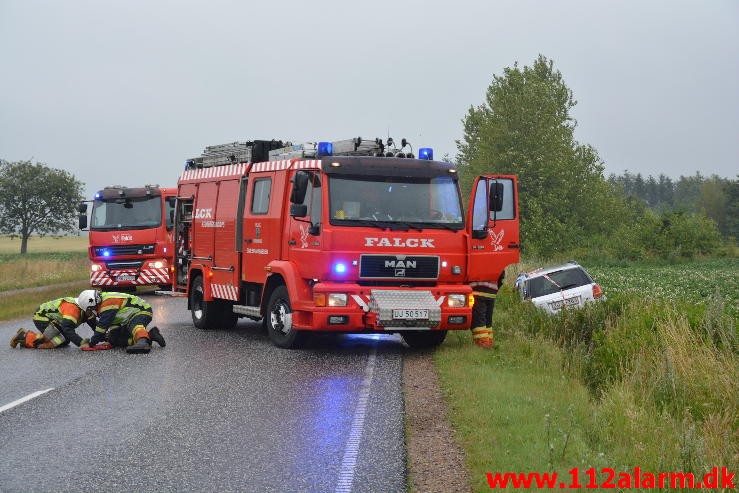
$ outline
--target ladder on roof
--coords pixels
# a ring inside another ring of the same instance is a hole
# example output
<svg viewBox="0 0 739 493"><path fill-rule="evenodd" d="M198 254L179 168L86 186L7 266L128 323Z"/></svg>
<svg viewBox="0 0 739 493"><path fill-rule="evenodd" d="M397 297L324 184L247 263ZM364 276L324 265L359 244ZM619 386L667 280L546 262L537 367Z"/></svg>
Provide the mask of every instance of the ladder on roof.
<svg viewBox="0 0 739 493"><path fill-rule="evenodd" d="M255 141L238 141L219 145L207 146L201 156L186 161L186 169L195 169L249 162L257 162L296 159L315 158L320 157L321 147L318 142L310 142L294 145L290 142L254 140ZM360 137L330 142L333 150L328 155L339 156L414 157L412 153L405 154L389 152L385 155L385 150L391 146L395 147L392 139L388 137L386 145L381 139L365 140ZM403 138L401 151L408 143Z"/></svg>

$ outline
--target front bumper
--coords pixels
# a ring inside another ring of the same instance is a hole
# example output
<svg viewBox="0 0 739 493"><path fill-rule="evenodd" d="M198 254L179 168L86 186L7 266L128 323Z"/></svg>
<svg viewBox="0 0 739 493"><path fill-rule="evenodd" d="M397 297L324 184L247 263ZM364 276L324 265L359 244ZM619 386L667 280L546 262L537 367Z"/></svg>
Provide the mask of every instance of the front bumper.
<svg viewBox="0 0 739 493"><path fill-rule="evenodd" d="M166 285L171 284L169 272L168 268L155 269L144 268L140 269L102 270L90 273L90 284L94 287L136 286Z"/></svg>
<svg viewBox="0 0 739 493"><path fill-rule="evenodd" d="M371 331L394 332L409 330L462 330L470 328L472 307L467 303L461 307L451 307L447 305L448 294L462 294L467 301L472 289L466 285L445 285L419 288L371 287L349 284L319 283L313 286L313 294L347 293L347 306L317 306L313 303L294 307L293 324L297 330L307 330L347 332L360 332Z"/></svg>

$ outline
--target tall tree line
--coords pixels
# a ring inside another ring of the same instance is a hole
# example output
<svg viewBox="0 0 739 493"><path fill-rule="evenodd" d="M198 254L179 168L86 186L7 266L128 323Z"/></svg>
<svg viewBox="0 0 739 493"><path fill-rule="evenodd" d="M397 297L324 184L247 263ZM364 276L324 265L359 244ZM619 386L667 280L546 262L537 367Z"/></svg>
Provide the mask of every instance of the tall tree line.
<svg viewBox="0 0 739 493"><path fill-rule="evenodd" d="M725 237L731 236L735 238L739 236L739 180L720 177L716 175L704 176L698 172L691 176L680 176L676 181L661 173L656 177L649 175L645 177L640 173L633 174L625 170L621 175L611 174L608 178L608 183L625 197L633 197L641 200L651 209L658 212L685 212L705 215L716 223L719 230Z"/></svg>
<svg viewBox="0 0 739 493"><path fill-rule="evenodd" d="M470 107L463 119L464 135L458 142L456 160L464 192L468 194L475 174L517 174L519 182L519 213L523 251L545 257L561 252L601 252L621 258L688 257L713 254L722 245L716 223L705 216L723 218L722 225L730 232L736 216L736 181L729 184L714 178L685 177L673 183L667 176L645 178L639 175L605 178L603 163L595 148L574 138L576 122L572 115L576 100L552 61L541 55L529 66L514 65L504 69L502 75L494 75L481 105ZM671 203L673 209L660 211L646 206ZM675 209L675 204L699 204L690 208ZM727 200L715 200L726 195Z"/></svg>

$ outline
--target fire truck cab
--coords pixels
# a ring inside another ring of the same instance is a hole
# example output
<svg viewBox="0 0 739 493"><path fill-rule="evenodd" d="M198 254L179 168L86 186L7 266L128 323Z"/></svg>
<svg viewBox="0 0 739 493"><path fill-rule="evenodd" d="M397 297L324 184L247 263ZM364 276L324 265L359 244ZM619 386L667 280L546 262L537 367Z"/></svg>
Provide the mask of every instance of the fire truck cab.
<svg viewBox="0 0 739 493"><path fill-rule="evenodd" d="M253 141L209 147L201 157L189 160L179 181L175 219L175 289L187 295L194 325L202 329L232 327L240 316L262 319L273 343L284 348L296 347L309 331L400 333L409 345L419 347L441 344L448 330L470 329L473 298L469 283L476 280L497 282L506 266L519 260L516 176L485 176L477 177L466 216L459 191L457 170L449 163L434 161L432 149L420 149L418 159L411 153L395 149L391 138L386 144L379 139L364 141L359 138L343 141L285 145L278 141Z"/></svg>
<svg viewBox="0 0 739 493"><path fill-rule="evenodd" d="M105 290L133 290L138 286L156 286L169 287L171 283L170 271L173 259L173 234L176 188L164 188L154 185L132 188L115 185L96 192L92 201L89 232L90 285ZM87 202L80 203L80 229L87 228Z"/></svg>

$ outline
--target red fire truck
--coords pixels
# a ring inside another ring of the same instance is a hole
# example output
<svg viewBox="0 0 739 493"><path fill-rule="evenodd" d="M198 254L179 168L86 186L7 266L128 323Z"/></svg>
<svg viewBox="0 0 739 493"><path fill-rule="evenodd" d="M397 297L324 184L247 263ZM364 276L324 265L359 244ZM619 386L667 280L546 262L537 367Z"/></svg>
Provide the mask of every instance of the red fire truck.
<svg viewBox="0 0 739 493"><path fill-rule="evenodd" d="M177 189L149 185L137 188L118 186L106 187L95 194L92 204L89 233L90 285L105 290L133 290L137 286L157 286L168 287L172 284L170 275L173 257L173 233L174 209ZM87 204L83 202L80 206L80 230L87 227Z"/></svg>
<svg viewBox="0 0 739 493"><path fill-rule="evenodd" d="M262 319L273 343L284 348L296 347L310 331L400 333L410 346L420 347L441 344L448 330L470 329L472 302L470 281L498 281L506 266L519 260L519 231L516 176L477 176L466 218L463 210L456 169L449 163L434 161L432 148L421 148L417 159L404 138L399 149L393 141L355 139L343 141L286 145L278 141L250 141L208 147L202 156L188 161L179 181L175 219L175 290L187 295L194 325L200 329L233 327L239 316Z"/></svg>

